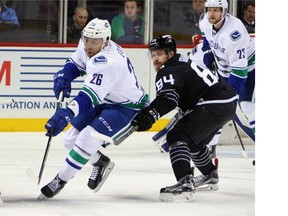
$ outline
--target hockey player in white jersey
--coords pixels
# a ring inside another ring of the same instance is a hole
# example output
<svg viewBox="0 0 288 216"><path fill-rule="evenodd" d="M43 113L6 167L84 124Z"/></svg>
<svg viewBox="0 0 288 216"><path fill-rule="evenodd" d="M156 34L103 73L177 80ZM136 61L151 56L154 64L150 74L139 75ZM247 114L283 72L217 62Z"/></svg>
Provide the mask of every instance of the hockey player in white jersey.
<svg viewBox="0 0 288 216"><path fill-rule="evenodd" d="M237 18L227 13L228 5L227 0L206 0L205 5L206 12L200 20L200 27L204 41L193 48L189 58L201 64L200 56L203 56L203 64L212 71L217 70L217 73L220 75L221 79L229 83L236 91L239 96L239 100L241 111L239 109L233 118L249 137L255 141L255 105L253 96L255 84L255 47L254 38L251 38L242 22ZM238 116L242 111L249 120L251 131L242 123ZM209 143L210 149L215 149L217 143L221 134L222 128Z"/></svg>
<svg viewBox="0 0 288 216"><path fill-rule="evenodd" d="M255 104L253 101L253 96L255 84L255 43L254 38L251 38L241 20L227 13L228 5L227 0L206 0L205 7L206 12L200 20L200 28L203 35L203 39L204 63L210 69L215 59L218 74L234 88L239 96L240 105L243 112L249 120L250 127L255 134Z"/></svg>
<svg viewBox="0 0 288 216"><path fill-rule="evenodd" d="M70 96L71 88L71 81L80 76L82 72L86 71L86 78L82 89L76 97L72 99L67 108L60 108L55 113L48 121L45 126L48 134L57 135L71 122L72 126L64 135L64 145L70 151L66 158L63 166L53 180L42 188L39 199L54 197L76 173L81 170L88 161L92 163L94 167L88 183L89 188L97 191L101 183L101 179L97 178L107 167L111 169L114 167L109 158L99 153L103 140L95 137L95 133L101 136L114 137L120 133L124 133L130 124L131 119L137 114L139 110L145 107L148 102L148 96L138 82L133 70L133 66L122 48L114 42L110 40L111 36L111 28L108 21L95 18L89 22L83 30L82 36L77 49L63 69L54 76L54 90L57 98L62 90L67 98Z"/></svg>

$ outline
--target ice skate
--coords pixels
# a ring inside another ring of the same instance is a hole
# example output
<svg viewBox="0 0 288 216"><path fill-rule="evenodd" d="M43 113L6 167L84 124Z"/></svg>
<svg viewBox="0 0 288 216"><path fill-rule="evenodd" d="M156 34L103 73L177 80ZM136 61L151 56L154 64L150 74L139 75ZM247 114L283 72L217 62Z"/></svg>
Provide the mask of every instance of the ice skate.
<svg viewBox="0 0 288 216"><path fill-rule="evenodd" d="M209 174L207 175L201 175L195 176L193 180L194 180L195 190L198 191L214 191L219 189L217 183L218 185L219 180L218 173L218 160L219 159L215 158L215 163L216 169Z"/></svg>
<svg viewBox="0 0 288 216"><path fill-rule="evenodd" d="M60 179L58 175L57 175L52 181L45 186L41 188L41 193L38 198L39 200L43 200L48 198L52 198L53 197L61 191L67 182L64 181Z"/></svg>
<svg viewBox="0 0 288 216"><path fill-rule="evenodd" d="M111 172L114 167L115 163L113 162L106 156L101 153L101 155L99 159L96 163L92 164L93 166L92 172L89 178L87 186L95 192L99 191L105 181Z"/></svg>
<svg viewBox="0 0 288 216"><path fill-rule="evenodd" d="M166 201L170 202L175 201L192 201L194 200L193 195L195 188L194 189L193 177L192 175L188 175L180 179L178 183L174 185L165 187L166 188L161 188L160 193L160 197L158 198L162 201Z"/></svg>

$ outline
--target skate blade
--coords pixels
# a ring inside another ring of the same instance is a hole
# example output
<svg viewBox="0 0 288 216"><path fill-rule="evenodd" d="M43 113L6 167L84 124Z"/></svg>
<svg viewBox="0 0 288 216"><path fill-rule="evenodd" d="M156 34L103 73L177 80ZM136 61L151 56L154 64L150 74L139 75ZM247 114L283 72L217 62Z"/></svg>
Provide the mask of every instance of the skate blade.
<svg viewBox="0 0 288 216"><path fill-rule="evenodd" d="M106 170L103 176L101 181L95 189L93 190L95 193L99 191L102 186L112 171L115 165L115 164L114 162L110 162L110 164L108 165Z"/></svg>
<svg viewBox="0 0 288 216"><path fill-rule="evenodd" d="M197 187L195 187L195 191L199 192L204 191L215 191L219 189L218 185L216 184L207 184Z"/></svg>
<svg viewBox="0 0 288 216"><path fill-rule="evenodd" d="M41 201L50 199L41 193L38 197L37 199Z"/></svg>
<svg viewBox="0 0 288 216"><path fill-rule="evenodd" d="M184 201L188 201L190 202L195 200L193 194L193 192L184 192L180 194L164 193L160 193L159 199L161 200L159 201L167 202Z"/></svg>

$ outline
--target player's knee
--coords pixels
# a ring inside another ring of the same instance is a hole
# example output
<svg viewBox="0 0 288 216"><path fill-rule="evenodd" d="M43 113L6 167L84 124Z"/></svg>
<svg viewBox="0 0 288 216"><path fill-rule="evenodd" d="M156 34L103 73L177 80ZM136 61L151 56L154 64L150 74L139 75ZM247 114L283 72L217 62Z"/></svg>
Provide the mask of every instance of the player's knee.
<svg viewBox="0 0 288 216"><path fill-rule="evenodd" d="M171 144L176 143L179 141L186 142L184 143L188 143L190 142L189 137L187 137L184 133L177 129L174 128L168 132L166 138L168 145L169 143L169 148Z"/></svg>
<svg viewBox="0 0 288 216"><path fill-rule="evenodd" d="M70 150L74 147L78 134L79 136L79 132L76 128L72 127L67 131L65 132L62 139L63 139L63 143L65 148L69 150Z"/></svg>
<svg viewBox="0 0 288 216"><path fill-rule="evenodd" d="M188 147L188 144L186 142L180 141L176 141L178 142L172 143L169 145L169 150L170 150L181 147Z"/></svg>
<svg viewBox="0 0 288 216"><path fill-rule="evenodd" d="M92 126L88 126L84 128L79 134L76 141L76 145L85 152L90 155L94 155L101 147L102 143L103 145L103 140L98 139L91 135L92 132L96 130L91 127Z"/></svg>

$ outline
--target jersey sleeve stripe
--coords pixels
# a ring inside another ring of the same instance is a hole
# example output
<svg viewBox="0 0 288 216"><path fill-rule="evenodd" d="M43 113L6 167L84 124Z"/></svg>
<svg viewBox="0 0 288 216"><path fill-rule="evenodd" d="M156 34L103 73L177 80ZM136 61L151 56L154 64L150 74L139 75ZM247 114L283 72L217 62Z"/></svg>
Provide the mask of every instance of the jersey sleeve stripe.
<svg viewBox="0 0 288 216"><path fill-rule="evenodd" d="M93 104L96 105L98 105L100 102L101 101L99 97L92 89L85 85L84 86L82 90L82 91L88 95L91 99Z"/></svg>

